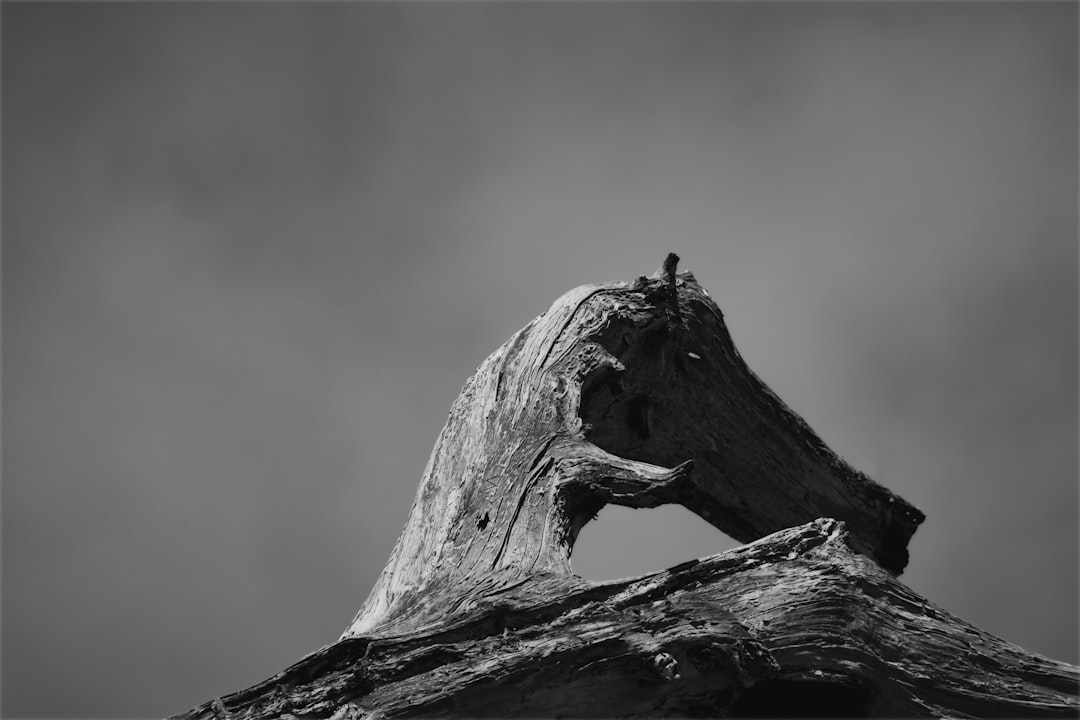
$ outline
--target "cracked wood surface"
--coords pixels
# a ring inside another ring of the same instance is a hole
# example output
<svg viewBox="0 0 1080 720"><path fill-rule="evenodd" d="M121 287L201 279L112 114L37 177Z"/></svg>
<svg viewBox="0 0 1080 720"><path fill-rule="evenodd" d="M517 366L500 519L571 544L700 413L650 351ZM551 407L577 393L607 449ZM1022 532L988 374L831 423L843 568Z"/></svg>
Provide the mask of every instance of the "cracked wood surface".
<svg viewBox="0 0 1080 720"><path fill-rule="evenodd" d="M1077 717L1078 668L1013 647L936 607L896 580L908 562L907 545L923 514L840 459L748 369L732 342L719 309L689 273L676 273L677 256L670 255L654 276L573 289L488 357L464 387L432 452L404 530L374 588L342 638L264 682L174 717L178 720L453 716L460 717L798 716ZM572 574L569 559L579 531L607 502L641 508L677 502L746 546L639 578L594 584Z"/></svg>
<svg viewBox="0 0 1080 720"><path fill-rule="evenodd" d="M776 531L826 516L846 521L857 549L898 575L908 562L907 543L924 516L917 509L848 465L750 371L738 353L716 304L689 273L675 274L677 258L671 254L657 274L632 281L586 286L570 291L488 357L460 392L428 463L408 521L380 578L344 637L391 632L449 619L448 613L499 587L542 572L571 576L569 558L579 529L608 502L638 508L677 502L738 541L749 542Z"/></svg>
<svg viewBox="0 0 1080 720"><path fill-rule="evenodd" d="M843 523L825 519L780 532L748 545L642 577L601 583L554 575L538 575L478 602L456 621L405 634L345 639L313 654L265 682L177 716L175 720L283 718L450 717L870 716L877 717L1077 717L1080 677L1073 666L1024 651L970 625L921 598L873 562L852 551Z"/></svg>

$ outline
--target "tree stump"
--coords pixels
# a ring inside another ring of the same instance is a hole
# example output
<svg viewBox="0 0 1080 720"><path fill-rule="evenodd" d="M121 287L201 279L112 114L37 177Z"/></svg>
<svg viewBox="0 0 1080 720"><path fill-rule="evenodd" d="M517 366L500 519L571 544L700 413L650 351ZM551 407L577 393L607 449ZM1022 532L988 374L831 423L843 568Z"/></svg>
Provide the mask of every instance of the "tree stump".
<svg viewBox="0 0 1080 720"><path fill-rule="evenodd" d="M488 357L464 387L432 452L407 523L378 581L342 638L257 686L205 704L175 718L345 718L415 716L625 717L630 716L1078 716L1080 675L1076 667L1027 652L977 629L921 598L896 579L908 562L907 544L924 517L919 510L844 462L746 366L736 349L717 306L671 253L656 274L633 281L587 286L570 291ZM746 546L640 578L594 584L572 574L569 561L578 532L607 503L642 508L677 502Z"/></svg>

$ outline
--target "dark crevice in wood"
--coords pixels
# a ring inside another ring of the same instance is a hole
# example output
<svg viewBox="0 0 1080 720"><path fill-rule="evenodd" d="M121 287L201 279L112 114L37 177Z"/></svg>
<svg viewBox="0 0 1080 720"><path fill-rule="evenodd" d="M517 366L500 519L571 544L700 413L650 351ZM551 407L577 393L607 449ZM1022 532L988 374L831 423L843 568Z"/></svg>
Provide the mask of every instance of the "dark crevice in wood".
<svg viewBox="0 0 1080 720"><path fill-rule="evenodd" d="M640 443L648 440L650 433L650 402L648 398L643 396L638 396L633 399L627 404L626 413L626 424L631 432L636 436L636 440Z"/></svg>

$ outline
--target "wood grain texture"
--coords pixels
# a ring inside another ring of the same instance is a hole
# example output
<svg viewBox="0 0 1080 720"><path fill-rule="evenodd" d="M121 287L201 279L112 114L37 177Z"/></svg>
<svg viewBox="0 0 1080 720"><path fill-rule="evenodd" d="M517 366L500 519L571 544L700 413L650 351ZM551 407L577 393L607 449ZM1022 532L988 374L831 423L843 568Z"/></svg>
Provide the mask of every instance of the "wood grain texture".
<svg viewBox="0 0 1080 720"><path fill-rule="evenodd" d="M846 521L858 549L897 574L907 565L907 543L923 517L917 509L849 466L751 372L737 352L718 307L689 273L676 274L677 257L670 255L654 275L629 282L584 286L568 293L486 359L462 390L432 453L407 523L383 573L344 637L422 627L428 621L445 622L455 612L467 612L472 600L538 573L571 574L569 559L579 529L608 502L638 508L678 502L738 541L749 542L776 531L826 516Z"/></svg>
<svg viewBox="0 0 1080 720"><path fill-rule="evenodd" d="M292 718L753 716L1076 717L1080 711L1079 669L1017 648L958 619L909 590L896 578L908 562L907 544L923 517L917 509L842 461L750 371L737 352L719 309L689 273L678 273L672 254L651 277L573 289L489 356L464 387L432 452L404 530L374 588L342 638L260 684L175 716L176 720ZM678 502L746 546L639 578L593 584L573 574L568 562L579 531L607 502L642 508Z"/></svg>
<svg viewBox="0 0 1080 720"><path fill-rule="evenodd" d="M970 625L920 597L872 561L853 551L843 523L825 519L780 532L748 545L640 578L600 583L554 575L538 575L477 602L455 622L399 635L345 639L313 654L266 682L176 716L175 720L286 718L482 717L719 717L742 716L841 717L1076 717L1080 709L1078 668L1024 651Z"/></svg>

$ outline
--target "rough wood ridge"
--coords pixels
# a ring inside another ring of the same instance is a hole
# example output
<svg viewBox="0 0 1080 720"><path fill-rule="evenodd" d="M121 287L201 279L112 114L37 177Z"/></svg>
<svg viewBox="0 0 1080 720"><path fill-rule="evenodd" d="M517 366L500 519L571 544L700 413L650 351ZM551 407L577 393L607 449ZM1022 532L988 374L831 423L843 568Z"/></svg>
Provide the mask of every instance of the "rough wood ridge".
<svg viewBox="0 0 1080 720"><path fill-rule="evenodd" d="M733 343L718 307L672 253L655 274L635 280L582 287L568 293L486 359L463 389L432 452L407 523L376 585L341 639L260 685L194 709L182 718L461 716L729 716L734 715L1077 716L1078 669L1006 644L919 598L896 579L908 562L907 544L924 516L919 510L845 463L745 365ZM569 561L578 532L607 502L641 508L677 502L747 546L646 577L611 583L590 583L572 574Z"/></svg>

